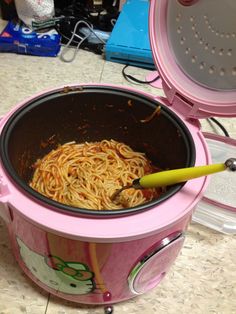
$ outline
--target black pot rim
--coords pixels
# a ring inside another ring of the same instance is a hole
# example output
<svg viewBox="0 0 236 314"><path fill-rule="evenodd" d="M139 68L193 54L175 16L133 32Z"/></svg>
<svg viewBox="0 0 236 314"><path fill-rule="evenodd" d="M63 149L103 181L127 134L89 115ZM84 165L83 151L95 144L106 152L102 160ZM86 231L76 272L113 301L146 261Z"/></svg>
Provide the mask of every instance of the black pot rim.
<svg viewBox="0 0 236 314"><path fill-rule="evenodd" d="M8 153L8 142L11 131L14 127L14 125L27 110L39 105L52 97L59 97L63 92L63 88L55 89L35 97L24 104L11 115L5 124L0 135L0 156L1 162L9 178L15 186L17 186L27 197L33 197L35 201L39 202L43 205L49 206L53 210L60 211L67 214L74 214L95 218L113 218L132 214L136 214L152 208L158 205L178 192L185 184L185 183L175 185L162 195L156 200L148 202L144 204L129 208L113 210L97 210L75 207L63 204L46 197L34 190L19 177L12 165ZM123 95L141 101L147 102L155 108L159 103L152 98L138 92L131 91L124 88L113 87L101 85L85 85L69 89L65 92L73 93L84 92L97 92L117 94ZM167 113L169 118L182 130L185 136L184 139L186 143L188 159L187 163L189 167L194 166L196 158L196 154L194 142L190 133L187 127L180 118L167 107L163 107L163 110Z"/></svg>

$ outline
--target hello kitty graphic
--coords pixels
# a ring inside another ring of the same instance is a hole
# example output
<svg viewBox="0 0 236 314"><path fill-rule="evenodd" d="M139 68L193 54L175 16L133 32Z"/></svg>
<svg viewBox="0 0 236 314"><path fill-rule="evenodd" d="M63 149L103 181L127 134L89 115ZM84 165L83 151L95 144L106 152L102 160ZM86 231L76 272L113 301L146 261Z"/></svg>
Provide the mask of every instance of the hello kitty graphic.
<svg viewBox="0 0 236 314"><path fill-rule="evenodd" d="M17 242L19 246L21 256L26 266L35 277L44 284L53 289L57 291L62 292L68 294L73 294L80 295L87 294L91 292L95 289L94 276L93 272L91 272L87 265L79 262L67 262L63 260L59 257L50 255L48 256L44 256L37 253L28 248L18 237Z"/></svg>

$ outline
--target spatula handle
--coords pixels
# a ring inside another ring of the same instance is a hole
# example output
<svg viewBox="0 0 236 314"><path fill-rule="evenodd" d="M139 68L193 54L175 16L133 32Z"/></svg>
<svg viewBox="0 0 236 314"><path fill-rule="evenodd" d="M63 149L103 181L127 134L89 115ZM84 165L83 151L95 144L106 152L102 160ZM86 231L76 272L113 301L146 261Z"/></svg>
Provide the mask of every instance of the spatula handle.
<svg viewBox="0 0 236 314"><path fill-rule="evenodd" d="M215 164L203 166L194 167L172 170L162 171L160 172L147 175L144 176L139 179L139 185L143 188L151 188L167 186L172 185L179 183L184 182L188 180L200 177L219 172L224 171L227 167L224 162L219 164Z"/></svg>

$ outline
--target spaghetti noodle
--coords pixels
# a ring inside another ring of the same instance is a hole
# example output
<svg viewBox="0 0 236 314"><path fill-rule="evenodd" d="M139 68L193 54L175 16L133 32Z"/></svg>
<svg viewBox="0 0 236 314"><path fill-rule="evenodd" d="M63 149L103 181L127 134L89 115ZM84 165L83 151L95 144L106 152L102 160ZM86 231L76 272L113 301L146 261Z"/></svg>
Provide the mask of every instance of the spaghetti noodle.
<svg viewBox="0 0 236 314"><path fill-rule="evenodd" d="M100 142L87 142L80 144L74 142L70 142L63 145L52 151L34 164L35 170L30 185L34 189L45 196L59 202L75 207L98 210L107 210L133 207L144 203L151 200L156 197L161 193L161 189L136 190L131 188L123 192L113 201L111 197L115 191L125 185L131 184L134 179L141 177L146 174L152 173L154 170L150 162L143 153L133 151L129 146L114 140L104 140Z"/></svg>

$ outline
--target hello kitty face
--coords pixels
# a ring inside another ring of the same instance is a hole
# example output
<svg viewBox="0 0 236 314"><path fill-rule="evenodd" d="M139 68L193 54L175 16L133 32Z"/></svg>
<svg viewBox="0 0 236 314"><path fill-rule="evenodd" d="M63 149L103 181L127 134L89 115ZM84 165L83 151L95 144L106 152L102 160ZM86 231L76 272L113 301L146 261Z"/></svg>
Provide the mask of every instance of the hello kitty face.
<svg viewBox="0 0 236 314"><path fill-rule="evenodd" d="M89 293L93 291L95 287L93 279L94 275L89 269L86 265L78 262L64 262L61 258L54 256L43 256L31 250L17 237L18 246L19 244L20 254L26 266L35 277L41 282L54 290L68 294L73 294L80 295Z"/></svg>

